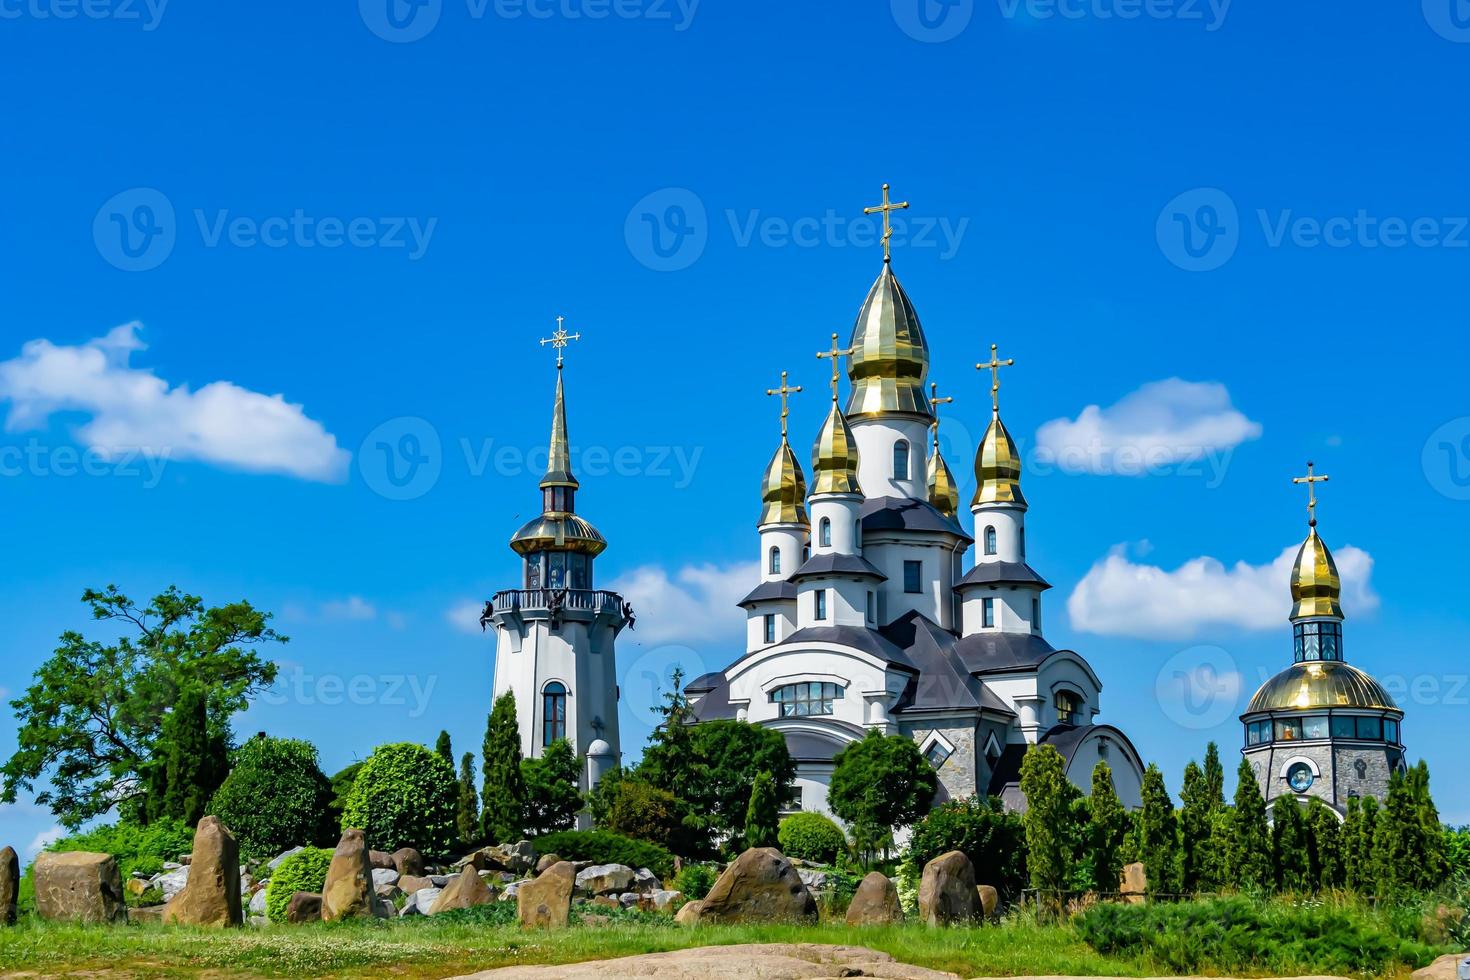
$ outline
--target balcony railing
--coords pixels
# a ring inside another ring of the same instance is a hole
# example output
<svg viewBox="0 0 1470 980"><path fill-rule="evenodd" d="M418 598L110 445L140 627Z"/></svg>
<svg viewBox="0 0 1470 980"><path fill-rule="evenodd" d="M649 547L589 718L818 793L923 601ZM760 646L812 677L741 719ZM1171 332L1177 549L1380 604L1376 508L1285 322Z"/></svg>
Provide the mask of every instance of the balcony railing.
<svg viewBox="0 0 1470 980"><path fill-rule="evenodd" d="M494 613L508 613L517 611L548 612L554 608L564 611L589 612L595 614L607 613L621 615L623 598L616 593L597 590L551 589L536 589L532 590L507 590L495 594L491 600Z"/></svg>

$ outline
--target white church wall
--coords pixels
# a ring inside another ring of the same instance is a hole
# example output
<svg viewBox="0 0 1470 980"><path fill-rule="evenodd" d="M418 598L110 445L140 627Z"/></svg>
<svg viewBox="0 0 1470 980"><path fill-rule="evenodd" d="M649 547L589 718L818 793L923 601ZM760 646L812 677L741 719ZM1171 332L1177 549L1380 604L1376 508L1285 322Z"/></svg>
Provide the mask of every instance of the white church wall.
<svg viewBox="0 0 1470 980"><path fill-rule="evenodd" d="M952 549L936 540L932 542L895 541L891 538L871 537L865 548L864 557L887 577L880 587L880 622L884 624L894 621L911 610L917 611L946 629L953 628L952 596L954 564ZM921 565L921 593L907 593L904 589L904 561L919 561Z"/></svg>
<svg viewBox="0 0 1470 980"><path fill-rule="evenodd" d="M985 507L974 512L974 530L976 541L976 562L996 561L1016 563L1025 561L1022 540L1022 530L1024 526L1024 512L1010 507ZM996 555L985 554L986 529L990 527L996 528Z"/></svg>
<svg viewBox="0 0 1470 980"><path fill-rule="evenodd" d="M1040 632L1034 627L1032 599L1038 595L1034 590L1014 586L988 587L975 586L964 590L962 604L963 636L989 631L1016 633ZM984 600L988 598L994 600L994 627L984 627Z"/></svg>
<svg viewBox="0 0 1470 980"><path fill-rule="evenodd" d="M766 615L774 616L775 637L774 643L781 643L796 630L796 603L790 600L755 603L747 609L747 652L752 652L773 644L766 640Z"/></svg>
<svg viewBox="0 0 1470 980"><path fill-rule="evenodd" d="M1090 724L1099 709L1100 691L1090 671L1073 655L1061 654L1052 657L1044 663L1037 676L1038 693L1044 698L1042 723L1046 728L1059 723L1055 702L1056 691L1065 689L1078 694L1082 702L1079 717L1072 723L1081 725Z"/></svg>
<svg viewBox="0 0 1470 980"><path fill-rule="evenodd" d="M784 581L801 566L807 539L806 529L803 525L788 524L766 525L760 532L762 552L761 557L761 582ZM774 548L779 554L779 563L773 572L771 552Z"/></svg>
<svg viewBox="0 0 1470 980"><path fill-rule="evenodd" d="M915 499L928 499L925 485L929 427L923 420L884 418L850 421L859 452L859 482L867 498L900 497ZM893 471L895 445L901 438L909 443L909 476L905 479L896 478Z"/></svg>
<svg viewBox="0 0 1470 980"><path fill-rule="evenodd" d="M1092 772L1098 762L1106 762L1112 772L1114 786L1120 801L1125 808L1135 809L1141 806L1141 791L1142 775L1127 749L1109 732L1092 732L1077 748L1073 754L1067 772L1068 779L1085 794L1091 791Z"/></svg>
<svg viewBox="0 0 1470 980"><path fill-rule="evenodd" d="M749 702L746 719L755 723L780 719L780 706L771 701L770 692L785 684L812 682L834 682L844 689L842 696L834 700L832 716L813 716L813 723L828 719L862 727L868 722L864 692L887 692L890 698L896 698L901 691L905 677L890 678L886 667L873 660L839 652L801 647L760 656L742 666L729 681L730 699L734 702Z"/></svg>
<svg viewBox="0 0 1470 980"><path fill-rule="evenodd" d="M855 496L822 495L811 499L809 506L812 524L812 554L829 554L856 555L861 554L857 524L861 501ZM824 521L830 521L830 544L823 544L822 526Z"/></svg>

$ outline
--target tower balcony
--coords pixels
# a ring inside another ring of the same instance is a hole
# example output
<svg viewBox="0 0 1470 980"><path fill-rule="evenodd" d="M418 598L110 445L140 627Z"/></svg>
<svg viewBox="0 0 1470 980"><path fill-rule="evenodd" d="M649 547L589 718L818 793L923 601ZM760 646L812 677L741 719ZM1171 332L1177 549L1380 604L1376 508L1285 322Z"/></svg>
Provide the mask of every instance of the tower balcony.
<svg viewBox="0 0 1470 980"><path fill-rule="evenodd" d="M495 594L487 605L486 620L503 627L519 630L525 622L552 620L554 626L562 622L594 623L611 621L619 630L627 622L622 595L610 591L570 589L503 590Z"/></svg>

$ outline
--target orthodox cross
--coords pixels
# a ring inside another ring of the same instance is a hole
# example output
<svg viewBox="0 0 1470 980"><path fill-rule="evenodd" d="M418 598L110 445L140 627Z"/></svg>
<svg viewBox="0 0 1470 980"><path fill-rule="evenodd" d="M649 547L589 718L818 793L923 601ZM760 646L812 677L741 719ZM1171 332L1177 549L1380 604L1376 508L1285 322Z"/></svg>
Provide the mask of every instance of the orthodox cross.
<svg viewBox="0 0 1470 980"><path fill-rule="evenodd" d="M787 438L787 421L789 414L788 398L790 394L802 392L802 388L800 385L793 387L787 385L788 372L782 370L781 377L781 386L777 389L767 389L765 393L769 396L779 395L781 399L781 421L783 441Z"/></svg>
<svg viewBox="0 0 1470 980"><path fill-rule="evenodd" d="M991 344L991 360L987 363L983 362L976 365L977 370L990 370L992 374L992 384L991 391L993 403L993 413L998 415L998 394L1000 387L1000 368L1014 365L1015 361L1009 358L1002 360L998 358L997 353L998 348L996 344Z"/></svg>
<svg viewBox="0 0 1470 980"><path fill-rule="evenodd" d="M1315 516L1315 509L1317 502L1315 495L1315 484L1329 481L1330 477L1325 475L1319 476L1314 473L1314 462L1308 461L1308 474L1303 477L1293 477L1293 484L1305 484L1309 492L1309 527L1315 527L1317 523Z"/></svg>
<svg viewBox="0 0 1470 980"><path fill-rule="evenodd" d="M835 404L839 397L840 359L844 357L851 357L855 352L855 348L839 349L838 342L838 333L831 333L832 347L831 351L819 352L815 355L820 359L832 358L832 399Z"/></svg>
<svg viewBox="0 0 1470 980"><path fill-rule="evenodd" d="M932 425L934 447L936 454L939 449L939 418L938 405L953 403L954 399L951 395L941 398L937 396L937 382L930 382L931 395L928 400L935 420Z"/></svg>
<svg viewBox="0 0 1470 980"><path fill-rule="evenodd" d="M564 316L557 316L557 329L550 338L544 338L539 341L542 346L550 344L556 349L558 371L562 368L564 350L570 342L582 339L580 333L568 334L564 327Z"/></svg>
<svg viewBox="0 0 1470 980"><path fill-rule="evenodd" d="M889 196L890 184L884 183L882 187L882 204L878 206L867 207L863 210L865 215L877 213L882 213L884 230L882 237L882 244L884 249L885 263L889 262L891 258L890 249L890 240L892 236L892 229L890 215L892 211L910 208L910 202L890 203Z"/></svg>

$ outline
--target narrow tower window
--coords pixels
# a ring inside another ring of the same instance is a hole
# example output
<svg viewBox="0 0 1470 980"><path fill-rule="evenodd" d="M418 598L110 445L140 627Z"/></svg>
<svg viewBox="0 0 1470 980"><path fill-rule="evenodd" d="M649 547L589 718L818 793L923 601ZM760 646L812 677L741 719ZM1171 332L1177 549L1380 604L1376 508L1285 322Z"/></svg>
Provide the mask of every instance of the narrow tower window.
<svg viewBox="0 0 1470 980"><path fill-rule="evenodd" d="M774 614L766 614L764 617L764 641L767 645L776 643L776 618Z"/></svg>
<svg viewBox="0 0 1470 980"><path fill-rule="evenodd" d="M827 617L827 593L825 589L814 592L814 601L815 605L814 614L814 619L819 620L825 620Z"/></svg>
<svg viewBox="0 0 1470 980"><path fill-rule="evenodd" d="M993 628L995 625L995 602L994 598L984 598L982 601L982 628Z"/></svg>
<svg viewBox="0 0 1470 980"><path fill-rule="evenodd" d="M1056 693L1054 702L1059 724L1068 725L1074 725L1080 708L1079 698L1073 692L1062 690Z"/></svg>
<svg viewBox="0 0 1470 980"><path fill-rule="evenodd" d="M988 526L985 531L984 536L984 550L986 555L996 555L998 550L997 545L997 532L995 526Z"/></svg>
<svg viewBox="0 0 1470 980"><path fill-rule="evenodd" d="M823 518L820 523L819 528L819 546L826 547L830 547L832 543L831 522L830 518Z"/></svg>
<svg viewBox="0 0 1470 980"><path fill-rule="evenodd" d="M910 462L910 450L909 443L905 440L900 440L894 444L894 480L909 480Z"/></svg>
<svg viewBox="0 0 1470 980"><path fill-rule="evenodd" d="M922 561L906 560L903 565L904 575L904 589L906 593L922 593Z"/></svg>
<svg viewBox="0 0 1470 980"><path fill-rule="evenodd" d="M1032 611L1032 620L1031 624L1033 632L1040 632L1041 628L1040 617L1040 602L1039 598L1033 597L1031 601Z"/></svg>
<svg viewBox="0 0 1470 980"><path fill-rule="evenodd" d="M781 554L780 549L776 547L771 547L769 554L769 568L770 574L777 575L781 574Z"/></svg>
<svg viewBox="0 0 1470 980"><path fill-rule="evenodd" d="M559 739L566 737L566 689L561 683L553 681L544 688L543 697L543 747Z"/></svg>

